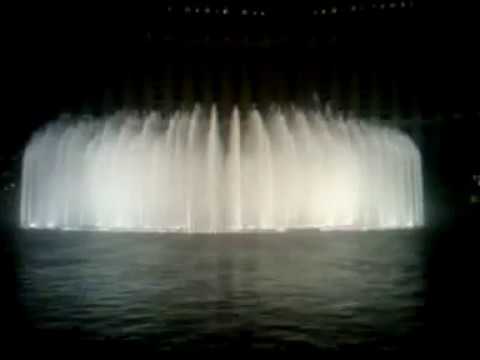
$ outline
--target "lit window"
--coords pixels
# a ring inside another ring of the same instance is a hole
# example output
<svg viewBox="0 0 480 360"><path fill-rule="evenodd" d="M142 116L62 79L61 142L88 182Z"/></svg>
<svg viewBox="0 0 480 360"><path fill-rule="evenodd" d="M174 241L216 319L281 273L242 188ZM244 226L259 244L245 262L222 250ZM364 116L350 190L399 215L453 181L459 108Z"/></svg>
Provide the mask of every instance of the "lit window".
<svg viewBox="0 0 480 360"><path fill-rule="evenodd" d="M247 15L248 13L246 9L243 9L242 11L242 15Z"/></svg>
<svg viewBox="0 0 480 360"><path fill-rule="evenodd" d="M197 14L200 13L200 9L198 8L196 8L195 11Z"/></svg>
<svg viewBox="0 0 480 360"><path fill-rule="evenodd" d="M265 12L263 11L261 11L260 14L261 16L265 16Z"/></svg>
<svg viewBox="0 0 480 360"><path fill-rule="evenodd" d="M333 14L337 13L337 8L336 7L332 7L331 12Z"/></svg>
<svg viewBox="0 0 480 360"><path fill-rule="evenodd" d="M223 14L226 15L230 12L229 11L228 8L224 8L223 10Z"/></svg>
<svg viewBox="0 0 480 360"><path fill-rule="evenodd" d="M208 8L205 8L205 13L208 14L210 13L210 8L206 7Z"/></svg>
<svg viewBox="0 0 480 360"><path fill-rule="evenodd" d="M326 13L326 9L322 9L321 11L322 15L325 15Z"/></svg>

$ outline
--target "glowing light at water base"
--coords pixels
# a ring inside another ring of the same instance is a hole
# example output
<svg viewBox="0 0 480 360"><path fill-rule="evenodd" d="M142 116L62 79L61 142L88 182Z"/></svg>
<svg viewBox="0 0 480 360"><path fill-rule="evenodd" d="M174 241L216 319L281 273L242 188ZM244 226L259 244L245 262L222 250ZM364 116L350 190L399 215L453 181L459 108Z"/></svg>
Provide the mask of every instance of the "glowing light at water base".
<svg viewBox="0 0 480 360"><path fill-rule="evenodd" d="M418 149L408 136L397 130L354 119L345 120L321 111L277 108L265 113L253 110L240 114L238 110L220 118L215 108L196 107L190 111L181 110L165 116L155 112L144 116L130 112L121 112L95 119L87 117L73 118L52 123L34 134L25 151L23 161L21 204L21 225L26 228L90 229L106 230L214 232L256 230L281 230L295 228L346 229L376 229L413 227L423 225L423 203L421 159Z"/></svg>

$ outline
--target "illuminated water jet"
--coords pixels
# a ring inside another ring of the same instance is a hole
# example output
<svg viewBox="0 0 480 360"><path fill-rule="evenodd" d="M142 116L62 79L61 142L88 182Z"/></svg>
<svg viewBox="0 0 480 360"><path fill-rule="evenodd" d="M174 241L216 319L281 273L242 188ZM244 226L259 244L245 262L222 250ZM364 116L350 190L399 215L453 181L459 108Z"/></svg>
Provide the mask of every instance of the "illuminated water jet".
<svg viewBox="0 0 480 360"><path fill-rule="evenodd" d="M35 134L25 150L23 161L21 203L21 226L28 228L94 229L153 231L221 232L255 230L278 230L298 228L342 229L378 229L415 227L424 224L421 158L418 150L409 137L400 131L366 122L339 119L319 111L273 109L265 115L254 109L241 116L236 108L230 116L220 118L215 108L196 107L191 111L178 111L163 117L155 111L143 117L137 113L119 112L101 119L80 118L53 123Z"/></svg>

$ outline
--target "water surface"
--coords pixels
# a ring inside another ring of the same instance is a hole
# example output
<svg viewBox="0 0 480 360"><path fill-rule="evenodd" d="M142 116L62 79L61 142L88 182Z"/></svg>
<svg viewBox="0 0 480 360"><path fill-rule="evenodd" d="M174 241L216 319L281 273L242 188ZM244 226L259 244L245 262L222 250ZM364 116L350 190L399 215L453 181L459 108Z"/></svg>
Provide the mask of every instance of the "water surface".
<svg viewBox="0 0 480 360"><path fill-rule="evenodd" d="M412 348L422 341L425 330L426 285L425 278L429 247L424 231L332 232L305 231L280 234L199 235L98 233L90 232L17 231L3 255L13 272L18 327L31 338L54 343L58 340L95 344L114 343L144 350L245 349L301 349L340 350L349 349L398 350Z"/></svg>

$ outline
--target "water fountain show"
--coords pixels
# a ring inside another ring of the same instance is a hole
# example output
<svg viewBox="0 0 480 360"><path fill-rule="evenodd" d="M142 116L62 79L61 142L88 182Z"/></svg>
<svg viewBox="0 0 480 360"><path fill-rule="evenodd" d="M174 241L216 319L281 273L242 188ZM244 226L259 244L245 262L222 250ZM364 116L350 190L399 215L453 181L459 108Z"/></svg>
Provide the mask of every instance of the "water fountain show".
<svg viewBox="0 0 480 360"><path fill-rule="evenodd" d="M147 114L131 111L119 111L97 118L79 116L52 123L35 133L24 152L21 195L21 226L27 228L83 229L101 230L211 233L245 231L281 231L290 229L313 228L330 230L345 229L355 230L405 228L420 226L424 223L421 157L416 146L410 138L399 130L354 118L344 118L327 110L274 106L263 113L254 108L241 113L236 107L226 115L220 115L215 106L197 105L189 110L181 109L165 114L153 111Z"/></svg>
<svg viewBox="0 0 480 360"><path fill-rule="evenodd" d="M480 82L478 62L469 54L475 39L468 26L447 26L458 14L453 3L445 6L449 17L438 16L444 6L415 0L324 0L299 2L223 0L165 0L148 6L120 5L66 8L64 14L43 4L33 11L21 11L21 21L7 35L14 59L9 65L7 128L0 144L0 251L4 343L15 353L23 351L70 353L146 356L163 352L262 352L340 354L427 354L466 349L475 333L467 331L476 310L471 295L475 277L480 201L480 160L478 149L480 129L480 103L472 85Z"/></svg>

